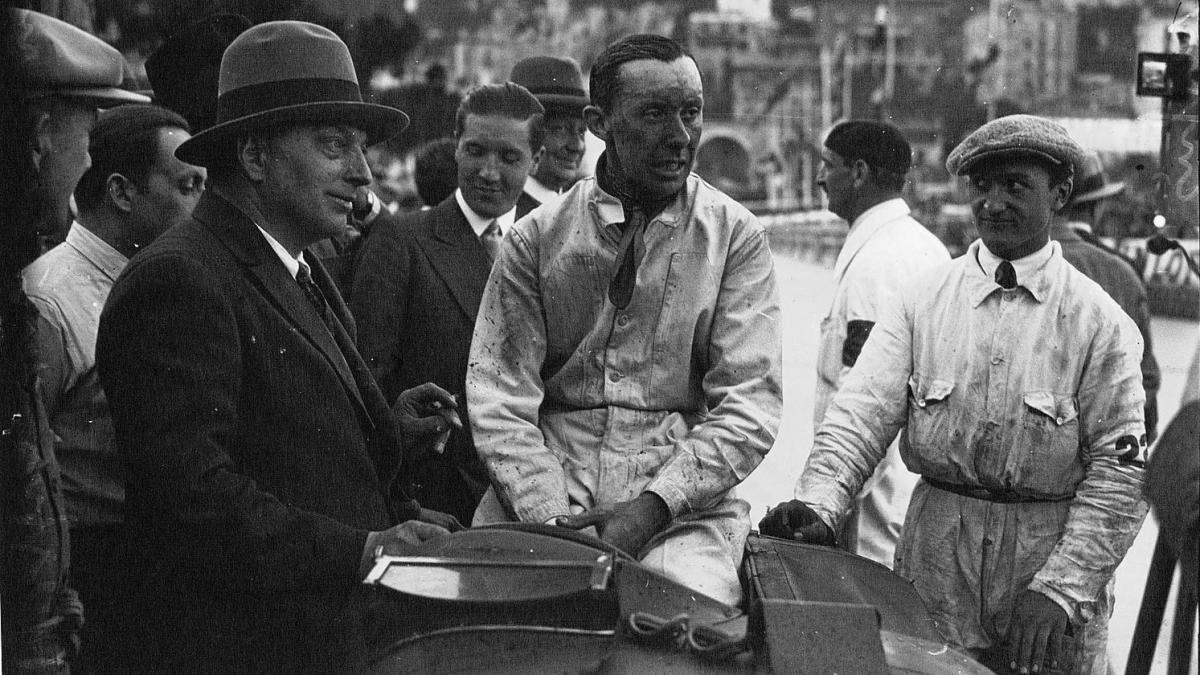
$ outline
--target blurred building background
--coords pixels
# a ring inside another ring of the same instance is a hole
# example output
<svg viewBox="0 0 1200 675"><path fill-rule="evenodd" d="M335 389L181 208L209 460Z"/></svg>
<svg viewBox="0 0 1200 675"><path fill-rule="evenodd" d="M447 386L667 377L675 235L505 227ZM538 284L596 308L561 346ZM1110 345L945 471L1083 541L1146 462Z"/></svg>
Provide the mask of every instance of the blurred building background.
<svg viewBox="0 0 1200 675"><path fill-rule="evenodd" d="M533 54L569 55L580 61L586 73L605 44L632 32L656 32L680 39L695 55L705 79L706 121L696 169L705 178L759 213L786 214L821 209L821 195L814 182L822 133L840 119L883 118L905 130L917 155L908 196L922 220L955 250L969 242L958 184L946 176L943 157L961 138L988 119L1020 111L1042 115L1061 121L1080 142L1100 152L1112 178L1128 184L1096 229L1115 244L1155 233L1154 216L1161 212L1167 168L1159 165L1165 109L1162 99L1135 96L1137 52L1186 50L1169 26L1188 15L1194 50L1197 0L703 0L29 0L20 4L63 18L103 37L126 54L135 77L145 77L141 65L166 34L209 12L236 12L255 22L292 17L320 23L339 33L351 48L369 96L408 111L414 124L374 160L379 180L398 201L412 192L408 155L420 142L452 133L454 108L466 87L505 78L514 62ZM1171 233L1185 238L1196 238L1198 218L1194 207L1172 212ZM588 158L594 161L600 145L593 137Z"/></svg>

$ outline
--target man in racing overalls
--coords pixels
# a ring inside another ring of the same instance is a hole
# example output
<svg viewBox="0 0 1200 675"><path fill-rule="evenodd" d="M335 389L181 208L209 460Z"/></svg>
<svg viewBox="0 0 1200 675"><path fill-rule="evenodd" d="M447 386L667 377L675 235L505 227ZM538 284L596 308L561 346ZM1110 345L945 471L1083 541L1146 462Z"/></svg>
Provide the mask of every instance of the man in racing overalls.
<svg viewBox="0 0 1200 675"><path fill-rule="evenodd" d="M1051 220L1071 195L1073 168L1079 166L1084 152L1060 126L1039 117L1016 115L991 121L966 138L947 158L950 173L969 176L971 205L981 237L963 256L933 270L901 294L900 302L877 323L818 431L812 454L795 492L803 498L775 507L759 526L765 533L823 544L901 426L901 455L908 467L923 476L914 491L896 555L896 571L913 582L948 643L973 653L989 666L1029 672L1074 661L1075 672L1104 674L1112 574L1136 536L1147 509L1141 497L1144 396L1140 378L1141 340L1134 323L1101 288L1063 260L1059 244L1049 240Z"/></svg>

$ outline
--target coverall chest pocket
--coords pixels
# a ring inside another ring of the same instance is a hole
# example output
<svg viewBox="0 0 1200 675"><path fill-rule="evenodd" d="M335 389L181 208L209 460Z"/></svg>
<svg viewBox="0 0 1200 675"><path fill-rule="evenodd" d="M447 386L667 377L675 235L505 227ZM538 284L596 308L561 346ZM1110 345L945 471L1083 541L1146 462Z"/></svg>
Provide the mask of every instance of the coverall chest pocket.
<svg viewBox="0 0 1200 675"><path fill-rule="evenodd" d="M1079 459L1079 427L1077 406L1073 396L1044 391L1034 391L1023 394L1023 407L1021 423L1010 458L1010 472L1016 484L1038 495L1055 497L1072 495L1075 486L1082 477L1082 465Z"/></svg>
<svg viewBox="0 0 1200 675"><path fill-rule="evenodd" d="M940 469L949 463L949 453L953 452L950 437L955 427L954 382L935 378L929 378L915 373L909 379L908 385L909 393L908 420L905 434L915 457L903 456L911 471L936 476L943 473Z"/></svg>

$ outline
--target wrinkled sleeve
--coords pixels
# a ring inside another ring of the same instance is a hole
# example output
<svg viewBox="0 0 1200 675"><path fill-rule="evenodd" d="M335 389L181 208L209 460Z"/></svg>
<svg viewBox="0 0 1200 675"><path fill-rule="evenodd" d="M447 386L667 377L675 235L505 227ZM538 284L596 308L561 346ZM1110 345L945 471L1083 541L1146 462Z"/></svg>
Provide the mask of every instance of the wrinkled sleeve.
<svg viewBox="0 0 1200 675"><path fill-rule="evenodd" d="M287 505L239 469L229 450L237 440L239 399L243 396L241 335L231 296L221 291L220 282L197 261L181 256L161 256L134 263L116 285L101 316L97 347L97 366L110 406L119 447L128 471L131 492L136 491L143 506L160 514L164 522L178 522L196 534L196 545L223 547L246 568L246 576L274 588L307 587L317 580L350 579L357 571L367 534L324 515Z"/></svg>
<svg viewBox="0 0 1200 675"><path fill-rule="evenodd" d="M539 411L545 391L541 370L547 352L546 323L541 297L536 249L524 235L534 229L513 229L504 239L500 255L486 285L474 331L466 378L467 405L477 452L487 468L498 497L510 517L520 522L543 523L555 516L569 514L565 474L556 456L547 446L538 425Z"/></svg>
<svg viewBox="0 0 1200 675"><path fill-rule="evenodd" d="M1122 313L1117 320L1105 319L1092 341L1079 390L1081 449L1086 474L1076 490L1062 537L1029 587L1057 601L1074 619L1088 620L1094 602L1133 543L1149 507L1142 496L1144 451L1131 458L1128 448L1117 441L1126 437L1140 438L1144 432L1142 379L1139 365L1142 357L1141 340L1132 321Z"/></svg>
<svg viewBox="0 0 1200 675"><path fill-rule="evenodd" d="M795 490L795 497L811 506L831 527L835 528L866 480L870 477L906 419L908 401L907 388L913 360L910 302L899 300L882 309L881 318L873 328L856 364L843 381L815 435L813 449Z"/></svg>
<svg viewBox="0 0 1200 675"><path fill-rule="evenodd" d="M47 413L52 417L58 411L65 393L74 383L74 374L79 370L67 345L67 321L60 310L52 302L30 295L30 299L38 310L34 340L37 361L38 377L37 392Z"/></svg>
<svg viewBox="0 0 1200 675"><path fill-rule="evenodd" d="M780 308L773 261L764 231L752 217L735 229L713 316L707 355L709 364L701 382L708 412L704 420L676 443L675 451L646 489L662 497L673 517L703 507L745 479L771 450L779 425L782 403Z"/></svg>

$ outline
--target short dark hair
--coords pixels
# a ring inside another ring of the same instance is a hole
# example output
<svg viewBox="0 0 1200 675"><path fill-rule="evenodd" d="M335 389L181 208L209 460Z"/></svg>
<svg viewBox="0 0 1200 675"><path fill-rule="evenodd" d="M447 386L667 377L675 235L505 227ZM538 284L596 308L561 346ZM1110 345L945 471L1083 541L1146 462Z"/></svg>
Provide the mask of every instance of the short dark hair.
<svg viewBox="0 0 1200 675"><path fill-rule="evenodd" d="M839 124L831 130L823 144L850 164L861 159L871 168L875 184L880 188L899 191L903 188L906 175L911 166L912 151L908 142L900 130L887 123L868 120L851 120Z"/></svg>
<svg viewBox="0 0 1200 675"><path fill-rule="evenodd" d="M467 115L502 115L521 122L531 119L529 140L531 154L541 149L545 134L543 123L545 108L524 86L511 82L502 83L479 85L469 90L458 107L455 122L455 138L461 137L466 121Z"/></svg>
<svg viewBox="0 0 1200 675"><path fill-rule="evenodd" d="M672 62L682 57L694 58L677 42L670 38L653 34L634 34L621 39L609 45L598 57L590 71L589 82L589 93L592 104L604 110L609 110L619 88L619 69L623 64L633 61L649 59L667 62Z"/></svg>
<svg viewBox="0 0 1200 675"><path fill-rule="evenodd" d="M453 194L457 186L457 164L455 156L457 141L453 138L441 138L427 142L418 148L415 155L414 172L414 180L417 193L425 205L434 206Z"/></svg>
<svg viewBox="0 0 1200 675"><path fill-rule="evenodd" d="M191 132L188 123L180 114L163 107L149 104L129 104L105 110L98 117L90 136L89 151L93 165L83 174L74 191L77 205L81 210L93 210L101 204L107 193L107 180L114 172L139 183L144 182L160 151L159 129L176 128Z"/></svg>

